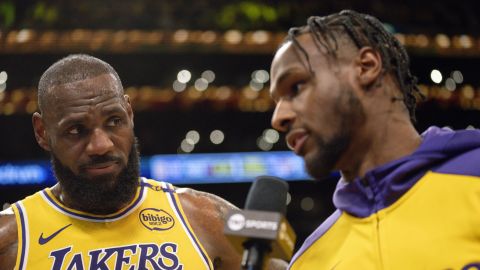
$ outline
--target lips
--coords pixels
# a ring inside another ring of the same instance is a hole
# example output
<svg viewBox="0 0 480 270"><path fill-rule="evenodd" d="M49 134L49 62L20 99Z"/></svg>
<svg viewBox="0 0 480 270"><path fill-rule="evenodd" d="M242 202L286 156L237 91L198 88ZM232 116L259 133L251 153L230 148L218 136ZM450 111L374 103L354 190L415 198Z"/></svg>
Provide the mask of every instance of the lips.
<svg viewBox="0 0 480 270"><path fill-rule="evenodd" d="M91 175L99 175L110 174L116 172L118 163L114 161L109 161L111 162L106 162L93 164L89 166L85 167L86 172Z"/></svg>
<svg viewBox="0 0 480 270"><path fill-rule="evenodd" d="M309 133L304 129L294 129L287 134L286 139L288 147L295 152L295 154L302 156L304 153L304 146L309 136Z"/></svg>

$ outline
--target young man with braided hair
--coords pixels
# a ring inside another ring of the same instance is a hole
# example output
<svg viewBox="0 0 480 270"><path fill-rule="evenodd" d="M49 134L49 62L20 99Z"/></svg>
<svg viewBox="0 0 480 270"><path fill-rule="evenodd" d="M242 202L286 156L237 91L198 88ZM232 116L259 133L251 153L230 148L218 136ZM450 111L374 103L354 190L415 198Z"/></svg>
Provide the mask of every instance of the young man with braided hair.
<svg viewBox="0 0 480 270"><path fill-rule="evenodd" d="M273 127L285 133L288 146L297 154L304 158L307 170L318 181L338 169L342 175L332 199L337 209L304 243L290 263L290 270L353 269L480 269L480 132L476 130L453 131L446 128L431 127L421 135L414 129L416 98L419 94L415 78L409 71L409 58L403 46L374 17L349 10L323 17L310 17L306 26L290 29L287 39L275 54L271 69L271 94L277 105L272 118Z"/></svg>

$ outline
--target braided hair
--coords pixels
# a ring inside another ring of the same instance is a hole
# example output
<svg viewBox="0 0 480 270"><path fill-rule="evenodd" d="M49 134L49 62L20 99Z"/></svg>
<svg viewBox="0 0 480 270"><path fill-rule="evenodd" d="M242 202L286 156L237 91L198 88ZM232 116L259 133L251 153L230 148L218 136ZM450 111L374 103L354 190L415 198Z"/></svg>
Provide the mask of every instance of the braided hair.
<svg viewBox="0 0 480 270"><path fill-rule="evenodd" d="M317 48L327 55L337 58L337 54L339 47L339 43L337 38L348 37L353 44L358 49L368 46L374 49L381 55L384 72L394 75L395 78L403 94L403 101L409 111L410 119L412 123L416 122L415 114L416 96L423 97L417 85L417 78L411 74L409 67L410 65L410 59L405 49L395 37L387 31L379 20L372 16L355 12L351 10L343 10L343 11L323 17L315 16L310 17L307 21L307 25L299 27L294 27L289 30L285 42L291 41L297 47L307 60L310 73L314 73L310 63L308 53L297 40L297 36L304 33L310 33Z"/></svg>

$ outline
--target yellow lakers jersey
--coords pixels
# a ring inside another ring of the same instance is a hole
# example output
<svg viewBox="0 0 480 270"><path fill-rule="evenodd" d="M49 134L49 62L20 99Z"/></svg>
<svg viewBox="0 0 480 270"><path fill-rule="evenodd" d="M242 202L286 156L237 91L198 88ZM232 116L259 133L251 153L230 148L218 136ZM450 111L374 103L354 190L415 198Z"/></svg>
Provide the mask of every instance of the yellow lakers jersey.
<svg viewBox="0 0 480 270"><path fill-rule="evenodd" d="M141 178L137 193L133 201L123 209L111 215L94 215L69 208L58 201L49 188L36 193L13 205L18 229L18 250L16 269L21 270L28 269L83 270L90 269L167 270L195 270L206 269L213 270L212 264L205 251L195 235L184 213L177 194L171 184Z"/></svg>

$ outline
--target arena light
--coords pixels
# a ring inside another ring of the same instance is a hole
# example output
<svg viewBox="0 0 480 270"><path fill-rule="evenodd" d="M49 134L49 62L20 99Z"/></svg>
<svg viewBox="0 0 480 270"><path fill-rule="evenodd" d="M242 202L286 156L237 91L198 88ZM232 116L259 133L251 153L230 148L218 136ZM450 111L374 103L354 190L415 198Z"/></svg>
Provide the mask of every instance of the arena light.
<svg viewBox="0 0 480 270"><path fill-rule="evenodd" d="M173 90L176 92L183 92L186 88L186 84L184 83L182 83L177 80L175 80L173 84Z"/></svg>
<svg viewBox="0 0 480 270"><path fill-rule="evenodd" d="M473 42L470 36L466 35L460 35L462 36L458 37L459 46L462 48L469 49L473 47Z"/></svg>
<svg viewBox="0 0 480 270"><path fill-rule="evenodd" d="M243 37L243 35L240 31L236 30L228 30L224 35L225 40L229 43L234 44L238 44L242 41Z"/></svg>
<svg viewBox="0 0 480 270"><path fill-rule="evenodd" d="M201 41L205 43L212 43L216 41L217 35L215 32L211 31L206 31L201 34Z"/></svg>
<svg viewBox="0 0 480 270"><path fill-rule="evenodd" d="M186 30L181 29L176 31L175 31L173 35L173 41L177 43L183 43L187 41L189 37L189 32Z"/></svg>
<svg viewBox="0 0 480 270"><path fill-rule="evenodd" d="M263 151L269 151L273 148L273 144L266 141L263 136L262 136L257 139L257 146Z"/></svg>
<svg viewBox="0 0 480 270"><path fill-rule="evenodd" d="M189 130L186 135L186 139L190 141L188 142L191 142L191 144L196 144L198 143L200 139L200 135L198 131L194 130Z"/></svg>
<svg viewBox="0 0 480 270"><path fill-rule="evenodd" d="M200 78L196 80L194 86L196 90L201 91L205 91L208 87L208 81L204 78Z"/></svg>
<svg viewBox="0 0 480 270"><path fill-rule="evenodd" d="M257 70L252 73L252 80L256 80L255 81L260 83L264 83L268 82L269 78L269 73L265 70Z"/></svg>
<svg viewBox="0 0 480 270"><path fill-rule="evenodd" d="M190 71L185 69L178 72L177 76L177 80L182 83L188 83L190 81L191 77L191 73Z"/></svg>
<svg viewBox="0 0 480 270"><path fill-rule="evenodd" d="M454 91L456 89L456 85L455 81L451 78L447 78L445 82L445 86L447 90L452 91Z"/></svg>
<svg viewBox="0 0 480 270"><path fill-rule="evenodd" d="M437 84L441 83L442 79L443 79L442 75L440 71L436 69L433 69L431 72L430 76L432 81Z"/></svg>
<svg viewBox="0 0 480 270"><path fill-rule="evenodd" d="M263 89L264 85L264 84L255 80L251 80L249 84L250 88L255 91L259 91Z"/></svg>
<svg viewBox="0 0 480 270"><path fill-rule="evenodd" d="M279 135L278 131L277 131L273 129L266 129L263 133L263 135L265 139L266 142L273 144L277 143L279 139Z"/></svg>
<svg viewBox="0 0 480 270"><path fill-rule="evenodd" d="M190 143L187 139L183 139L181 143L180 148L183 152L188 153L192 152L194 149L194 145Z"/></svg>
<svg viewBox="0 0 480 270"><path fill-rule="evenodd" d="M2 71L1 73L0 71L0 84L5 84L8 78L8 75L6 71Z"/></svg>
<svg viewBox="0 0 480 270"><path fill-rule="evenodd" d="M201 77L207 80L208 83L212 83L214 81L215 77L215 73L213 71L209 70L204 70L206 71L202 72Z"/></svg>
<svg viewBox="0 0 480 270"><path fill-rule="evenodd" d="M461 92L463 97L469 100L472 100L475 96L475 91L471 85L466 85L462 88Z"/></svg>
<svg viewBox="0 0 480 270"><path fill-rule="evenodd" d="M229 87L225 86L221 86L223 87L220 87L216 90L215 95L219 100L226 100L232 96L232 94L233 90Z"/></svg>
<svg viewBox="0 0 480 270"><path fill-rule="evenodd" d="M19 31L16 36L16 41L19 43L24 43L30 40L31 39L33 34L31 30L27 29L23 29Z"/></svg>
<svg viewBox="0 0 480 270"><path fill-rule="evenodd" d="M459 84L463 83L464 77L463 79L463 75L460 70L456 70L454 71L453 71L451 75L454 81L458 84Z"/></svg>
<svg viewBox="0 0 480 270"><path fill-rule="evenodd" d="M313 210L314 206L314 200L310 197L305 197L301 200L300 205L302 209L303 210L307 212Z"/></svg>
<svg viewBox="0 0 480 270"><path fill-rule="evenodd" d="M262 30L258 30L258 31L253 32L251 37L253 42L257 44L264 44L268 42L270 38L270 37L267 31Z"/></svg>
<svg viewBox="0 0 480 270"><path fill-rule="evenodd" d="M225 136L223 132L220 130L213 130L210 134L210 139L213 144L221 144L224 140Z"/></svg>
<svg viewBox="0 0 480 270"><path fill-rule="evenodd" d="M441 48L446 48L450 47L451 43L450 39L447 35L443 34L438 34L435 38L437 45Z"/></svg>

